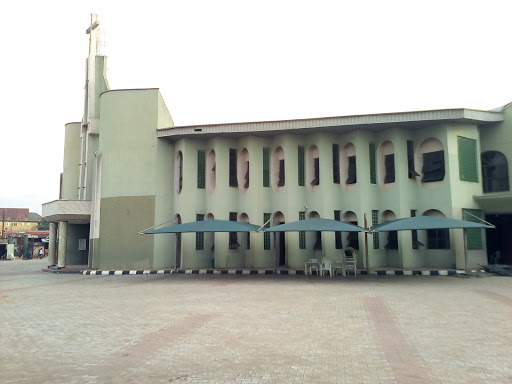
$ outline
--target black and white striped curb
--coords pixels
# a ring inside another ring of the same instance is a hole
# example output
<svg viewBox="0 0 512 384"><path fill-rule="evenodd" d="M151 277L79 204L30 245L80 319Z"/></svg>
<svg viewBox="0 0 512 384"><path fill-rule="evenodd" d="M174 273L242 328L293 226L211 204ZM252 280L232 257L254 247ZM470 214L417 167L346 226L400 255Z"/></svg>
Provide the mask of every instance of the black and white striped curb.
<svg viewBox="0 0 512 384"><path fill-rule="evenodd" d="M196 274L243 275L271 275L275 272L271 269L180 269L176 271L173 269L153 269L149 270L83 270L82 275L130 275L153 274ZM374 270L370 271L369 275L406 276L452 276L466 274L465 270L455 270L451 269L449 270ZM305 275L304 270L298 269L289 269L285 270L277 270L277 275ZM368 275L367 271L363 270L358 272L361 275ZM483 270L471 270L472 273L481 272L486 272Z"/></svg>

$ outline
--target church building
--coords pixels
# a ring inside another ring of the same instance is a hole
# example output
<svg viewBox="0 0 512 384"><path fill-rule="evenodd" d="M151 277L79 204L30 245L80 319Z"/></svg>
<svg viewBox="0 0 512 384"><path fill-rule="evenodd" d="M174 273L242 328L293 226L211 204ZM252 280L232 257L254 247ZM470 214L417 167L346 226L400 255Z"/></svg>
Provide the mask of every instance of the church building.
<svg viewBox="0 0 512 384"><path fill-rule="evenodd" d="M465 256L470 267L496 262L512 264L512 248L506 236L512 232L512 196L509 185L508 158L512 158L512 104L487 111L460 108L411 112L313 118L309 119L186 126L176 126L158 89L110 90L106 75L106 57L97 55L96 38L99 22L94 14L89 28L90 52L87 60L86 103L82 121L65 124L64 160L59 199L43 205L43 219L50 222L50 260L59 266L82 265L94 269L148 269L179 268L303 268L306 260L331 256L350 246L365 254L364 233L314 232L292 232L271 236L267 233L206 233L141 235L146 229L180 223L213 219L232 220L272 226L307 218L319 217L352 223L365 227L365 216L368 226L399 218L424 215L470 220L476 216L491 222L497 229L445 229L373 233L368 236L369 265L373 268L429 268L464 269ZM359 268L364 268L365 258L358 257Z"/></svg>

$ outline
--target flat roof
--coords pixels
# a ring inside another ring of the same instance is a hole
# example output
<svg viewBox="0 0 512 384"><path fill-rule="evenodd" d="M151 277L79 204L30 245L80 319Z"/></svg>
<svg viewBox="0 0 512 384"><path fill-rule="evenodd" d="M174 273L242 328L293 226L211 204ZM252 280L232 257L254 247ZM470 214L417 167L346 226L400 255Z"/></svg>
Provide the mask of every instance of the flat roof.
<svg viewBox="0 0 512 384"><path fill-rule="evenodd" d="M357 129L364 129L372 131L381 130L395 126L406 126L410 128L420 128L446 122L469 123L483 125L504 121L504 112L486 111L460 108L458 109L449 109L392 113L315 118L307 119L249 122L218 124L179 126L157 129L157 137L174 140L187 136L221 136L226 135L232 137L250 134L264 136L272 136L285 133L304 134L311 134L317 132L326 132L345 133Z"/></svg>

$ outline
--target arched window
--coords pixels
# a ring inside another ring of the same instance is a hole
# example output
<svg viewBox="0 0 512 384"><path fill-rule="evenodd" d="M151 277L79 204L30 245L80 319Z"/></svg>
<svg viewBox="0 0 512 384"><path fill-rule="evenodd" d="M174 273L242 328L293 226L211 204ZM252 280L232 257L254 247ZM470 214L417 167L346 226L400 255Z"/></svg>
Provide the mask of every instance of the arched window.
<svg viewBox="0 0 512 384"><path fill-rule="evenodd" d="M383 247L386 249L398 249L398 235L397 231L389 231L388 233L386 245ZM394 212L390 210L385 210L382 214L382 222L396 220L396 216Z"/></svg>
<svg viewBox="0 0 512 384"><path fill-rule="evenodd" d="M216 154L214 150L213 149L208 152L208 154L206 162L206 189L207 193L211 193L215 190L216 184Z"/></svg>
<svg viewBox="0 0 512 384"><path fill-rule="evenodd" d="M306 156L306 184L309 190L314 190L320 183L319 157L319 151L317 145L312 145L307 149Z"/></svg>
<svg viewBox="0 0 512 384"><path fill-rule="evenodd" d="M450 249L450 240L449 229L432 229L427 231L427 249ZM436 209L432 209L423 213L424 216L445 217L443 213Z"/></svg>
<svg viewBox="0 0 512 384"><path fill-rule="evenodd" d="M237 176L238 182L238 186L241 191L246 191L249 186L249 155L248 151L245 147L239 154L238 159Z"/></svg>
<svg viewBox="0 0 512 384"><path fill-rule="evenodd" d="M359 249L359 245L358 232L347 232L347 235L345 243L347 244L347 247L351 247L355 249ZM358 221L357 216L353 211L346 211L343 216L343 222L349 223L351 224L358 225Z"/></svg>
<svg viewBox="0 0 512 384"><path fill-rule="evenodd" d="M280 191L285 184L285 157L283 147L279 147L274 150L272 154L271 165L271 178L272 188L276 191Z"/></svg>
<svg viewBox="0 0 512 384"><path fill-rule="evenodd" d="M356 165L356 151L355 146L351 143L347 143L343 148L342 152L340 156L341 164L341 183L344 189L350 189L357 182Z"/></svg>
<svg viewBox="0 0 512 384"><path fill-rule="evenodd" d="M378 161L378 166L379 184L384 187L387 184L391 184L395 182L395 168L394 147L392 141L386 141L380 145L377 151Z"/></svg>
<svg viewBox="0 0 512 384"><path fill-rule="evenodd" d="M497 192L509 191L508 168L507 159L501 152L495 151L489 151L483 153L481 156L482 167L483 187L484 193Z"/></svg>

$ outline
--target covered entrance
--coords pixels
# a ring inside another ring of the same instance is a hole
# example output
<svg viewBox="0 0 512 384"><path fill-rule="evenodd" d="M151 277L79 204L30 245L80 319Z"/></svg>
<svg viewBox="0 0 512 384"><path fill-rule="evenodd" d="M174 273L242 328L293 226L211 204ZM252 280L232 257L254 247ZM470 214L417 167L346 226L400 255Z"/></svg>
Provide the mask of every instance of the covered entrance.
<svg viewBox="0 0 512 384"><path fill-rule="evenodd" d="M485 216L485 220L495 225L495 229L486 229L488 264L507 264L512 265L512 242L509 241L508 237L512 232L512 214L489 214Z"/></svg>

